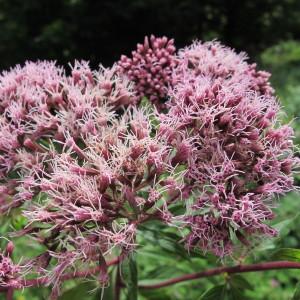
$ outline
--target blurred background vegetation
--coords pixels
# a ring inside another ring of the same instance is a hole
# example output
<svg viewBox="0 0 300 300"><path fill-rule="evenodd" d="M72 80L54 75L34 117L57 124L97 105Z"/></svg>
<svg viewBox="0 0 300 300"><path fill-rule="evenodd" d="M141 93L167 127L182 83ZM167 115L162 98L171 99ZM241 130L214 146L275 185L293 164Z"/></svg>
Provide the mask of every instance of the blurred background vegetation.
<svg viewBox="0 0 300 300"><path fill-rule="evenodd" d="M14 64L21 63L25 60L39 58L56 60L60 63L67 63L76 58L89 59L94 65L98 65L100 61L105 65L110 64L120 57L120 53L129 53L138 41L142 41L145 34L165 35L176 38L176 44L180 47L189 43L194 39L209 39L218 38L223 42L239 50L245 50L253 57L268 47L282 41L294 39L300 39L300 2L296 0L180 0L103 0L99 1L87 0L0 0L0 26L1 30L0 39L0 68L9 67Z"/></svg>
<svg viewBox="0 0 300 300"><path fill-rule="evenodd" d="M177 47L181 47L196 39L206 40L217 39L230 46L248 53L251 61L257 61L262 68L272 72L272 81L285 112L282 119L286 122L291 122L295 129L296 141L300 142L300 0L294 0L113 0L102 0L98 1L86 0L0 0L0 69L3 70L26 60L47 59L57 60L59 64L65 65L75 59L87 59L95 68L100 62L108 67L123 54L128 54L143 37L152 33L175 38ZM213 257L203 258L200 254L192 253L188 257L177 242L180 238L177 232L157 225L148 226L140 241L142 245L137 257L140 276L144 283L187 273L198 271L221 264ZM230 279L231 285L238 285L241 293L229 299L255 299L278 300L290 299L300 276L300 270L283 270L260 273L252 273ZM300 220L299 213L300 203L299 196L293 193L280 200L280 206L276 209L277 217L275 226L280 230L280 236L273 240L262 241L249 256L245 262L250 262L268 259L276 247L287 247L300 248ZM220 276L213 278L184 283L168 288L152 291L141 291L139 299L159 300L178 299L192 300L197 299L209 288L214 285L222 285L227 278ZM100 299L101 290L86 297L86 290L95 288L91 282L81 283L69 282L62 288L66 291L61 298L67 300ZM15 296L17 300L33 300L46 299L50 289L44 288L18 292ZM19 249L28 249L34 254L40 251L26 241L20 241ZM12 225L1 219L0 233L5 231L5 226L18 227L19 216L16 216ZM106 289L104 299L110 299L110 290Z"/></svg>

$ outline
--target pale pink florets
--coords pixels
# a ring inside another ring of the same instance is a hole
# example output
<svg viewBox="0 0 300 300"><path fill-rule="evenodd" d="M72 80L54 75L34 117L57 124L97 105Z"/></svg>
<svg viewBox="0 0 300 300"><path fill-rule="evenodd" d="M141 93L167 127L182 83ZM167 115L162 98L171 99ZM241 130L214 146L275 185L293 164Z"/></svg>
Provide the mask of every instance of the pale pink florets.
<svg viewBox="0 0 300 300"><path fill-rule="evenodd" d="M216 42L208 43L195 42L192 46L180 51L177 68L173 72L175 85L169 88L170 101L168 114L161 116L160 133L169 144L177 148L184 143L186 139L192 140L192 147L186 154L188 184L192 186L194 203L191 208L193 212L192 216L186 215L186 220L190 225L191 232L187 239L188 247L199 246L203 249L212 251L219 256L224 256L233 251L232 232L240 239L262 234L272 236L277 232L264 222L274 218L270 200L275 196L285 193L293 189L292 171L299 165L293 154L293 130L288 126L280 126L278 119L279 106L276 99L272 96L273 91L270 86L267 74L255 71L255 66L247 64L244 54L238 54Z"/></svg>
<svg viewBox="0 0 300 300"><path fill-rule="evenodd" d="M174 55L176 49L174 45L174 41L167 38L168 37L157 38L153 35L149 38L145 36L144 44L137 44L137 50L132 52L132 58L123 55L118 63L120 72L127 75L129 79L135 82L137 93L140 100L144 95L160 108L163 108L163 101L165 101L167 96L167 87L172 84L171 80L173 68L175 67L176 63Z"/></svg>
<svg viewBox="0 0 300 300"><path fill-rule="evenodd" d="M188 71L194 75L194 79L199 76L209 76L212 81L217 84L229 83L233 89L236 84L238 89L240 84L246 85L248 89L255 91L260 95L272 95L274 91L270 84L269 80L270 74L265 71L256 71L256 64L248 64L247 59L247 54L242 52L238 54L228 47L224 46L219 42L216 41L208 42L195 41L192 45L180 50L178 54L178 58L177 62L178 66L173 74L173 82L177 81L181 82L183 77Z"/></svg>
<svg viewBox="0 0 300 300"><path fill-rule="evenodd" d="M280 125L278 101L274 96L267 72L256 70L256 65L248 63L244 53L239 54L217 42L196 42L180 51L176 57L173 40L151 36L132 53L132 58L122 56L118 64L108 69L100 67L98 71L91 70L87 61L75 62L69 75L53 62L27 62L24 67L19 66L0 75L0 216L25 203L22 212L27 224L14 236L29 235L48 250L27 262L29 273L34 273L47 284L53 284L52 299L58 298L61 280L76 269L97 267L99 284L106 285L109 279L106 261L107 256L113 255L123 259L135 248L140 224L147 220L157 219L168 225L178 226L186 232L185 241L188 248L198 247L222 257L235 252L238 240L249 247L252 238L277 235L275 230L267 224L274 216L272 199L294 189L293 173L300 166L293 149L293 131L289 125ZM20 267L12 263L13 244L9 243L5 253L0 254L0 287L17 287ZM139 107L142 96L148 97L158 110L148 105Z"/></svg>
<svg viewBox="0 0 300 300"><path fill-rule="evenodd" d="M53 139L64 141L67 133L77 140L83 135L90 134L95 135L114 113L113 110L134 103L135 95L132 89L132 85L126 78L116 75L116 67L109 69L100 67L99 71L91 71L87 62L75 62L71 76L67 76L62 68L57 66L54 62L27 62L24 67L18 66L8 72L2 72L0 79L0 110L2 114L0 121L0 152L0 177L6 180L8 185L13 185L13 181L8 178L11 173L22 172L39 167L39 161L46 155L48 150L43 146L43 142Z"/></svg>
<svg viewBox="0 0 300 300"><path fill-rule="evenodd" d="M62 259L51 272L51 282L59 285L59 278L65 273L69 271L71 266L94 265L99 259L99 254L105 256L119 251L124 254L131 252L135 246L136 227L133 216L146 207L150 208L161 198L161 194L157 194L154 201L151 196L151 181L169 168L168 147L151 136L150 115L145 111L132 108L124 111L120 116L114 115L108 115L108 119L100 127L96 127L96 134L92 133L82 135L80 139L73 138L69 133L65 135L65 141L60 142L62 150L58 151L54 149L47 156L42 159L43 165L40 169L33 169L26 173L16 195L24 198L25 192L32 200L32 205L23 211L23 215L28 219L30 225L43 224L50 227L52 232L59 231L59 237L53 237L51 241L58 241L64 238L64 247L73 249L71 253L59 248L52 256L66 256L66 259ZM140 193L149 193L149 197L140 202ZM69 264L65 262L70 258Z"/></svg>
<svg viewBox="0 0 300 300"><path fill-rule="evenodd" d="M115 143L124 138L126 147L126 135L132 111L125 113L120 123L116 111L124 112L127 107L135 103L136 96L128 79L120 75L116 75L116 67L106 69L102 67L97 71L92 71L87 62L76 61L69 76L53 62L27 62L24 67L18 66L9 72L3 72L0 79L0 109L2 113L0 124L0 143L1 185L0 214L6 214L13 208L32 201L28 211L22 211L28 222L26 233L32 232L30 226L39 223L51 228L51 242L59 243L60 239L67 239L64 244L74 248L71 252L61 247L50 253L50 258L34 261L34 265L39 269L40 275L48 276L47 283L53 283L55 287L53 294L58 294L60 277L72 266L77 266L84 263L92 264L99 260L99 253L112 251L107 235L101 237L94 231L100 229L110 231L111 225L119 216L110 203L111 199L104 194L108 187L120 176L125 176L121 180L129 182L125 174L119 174L112 167L113 163L122 169L118 162L107 163L112 161L110 147L120 149ZM14 271L9 258L1 256L1 263L0 277L3 282L11 279ZM49 277L45 269L51 258L63 257L51 271ZM82 236L82 242L87 241L90 245L90 251L82 249L82 245L77 242L78 235ZM43 241L43 227L32 235L39 241ZM84 228L86 223L93 223L95 228ZM130 243L133 233L130 233L130 237L120 244ZM58 230L62 231L61 236L56 240ZM47 239L42 243L47 246ZM98 247L99 241L103 248Z"/></svg>

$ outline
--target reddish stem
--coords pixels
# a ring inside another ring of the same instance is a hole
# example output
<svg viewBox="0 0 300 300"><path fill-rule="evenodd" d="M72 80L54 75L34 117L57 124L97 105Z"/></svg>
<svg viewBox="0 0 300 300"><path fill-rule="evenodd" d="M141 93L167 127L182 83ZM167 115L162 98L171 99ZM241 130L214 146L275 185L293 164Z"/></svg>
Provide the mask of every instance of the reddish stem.
<svg viewBox="0 0 300 300"><path fill-rule="evenodd" d="M159 283L150 285L139 285L139 288L144 289L153 289L160 288L187 281L192 280L219 275L223 273L233 274L237 273L254 272L271 270L282 269L300 269L300 262L280 261L274 261L272 262L259 263L250 265L239 265L231 267L220 267L200 272L189 274L183 275L178 277L163 281ZM89 276L96 274L100 271L100 266L91 269L69 273L62 276L61 279L63 281L71 279L88 277ZM48 283L47 278L36 278L38 279L24 280L20 281L19 288L38 286L43 285ZM119 257L108 262L106 266L110 266L118 264L122 259ZM0 292L8 292L11 287L0 287Z"/></svg>
<svg viewBox="0 0 300 300"><path fill-rule="evenodd" d="M13 300L13 296L14 290L15 289L9 288L6 294L6 300Z"/></svg>
<svg viewBox="0 0 300 300"><path fill-rule="evenodd" d="M119 264L116 270L116 278L114 294L114 300L120 300L122 284L121 280L120 271L120 266Z"/></svg>
<svg viewBox="0 0 300 300"><path fill-rule="evenodd" d="M271 270L280 269L300 269L300 263L296 262L284 261L275 261L273 262L268 262L249 265L239 265L231 267L221 267L195 273L184 275L174 278L160 282L160 283L148 285L139 285L139 288L144 289L153 289L160 288L168 286L182 282L192 280L219 275L223 273L233 274L237 273L254 272Z"/></svg>

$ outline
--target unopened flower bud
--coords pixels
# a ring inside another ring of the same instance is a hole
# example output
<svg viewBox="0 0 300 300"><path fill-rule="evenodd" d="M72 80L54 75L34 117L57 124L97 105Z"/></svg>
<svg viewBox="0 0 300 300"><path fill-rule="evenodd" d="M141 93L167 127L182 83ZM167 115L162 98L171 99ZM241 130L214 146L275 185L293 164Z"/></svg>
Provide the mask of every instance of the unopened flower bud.
<svg viewBox="0 0 300 300"><path fill-rule="evenodd" d="M13 252L15 247L12 241L9 241L6 247L6 251L5 249L7 255L10 256L11 256Z"/></svg>

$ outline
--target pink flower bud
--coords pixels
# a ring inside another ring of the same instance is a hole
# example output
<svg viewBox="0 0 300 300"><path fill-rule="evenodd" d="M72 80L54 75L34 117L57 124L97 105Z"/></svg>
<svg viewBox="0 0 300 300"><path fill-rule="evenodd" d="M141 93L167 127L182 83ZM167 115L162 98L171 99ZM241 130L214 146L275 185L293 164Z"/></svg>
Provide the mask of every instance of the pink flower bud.
<svg viewBox="0 0 300 300"><path fill-rule="evenodd" d="M12 241L9 241L6 247L6 254L9 256L11 256L14 250L14 245Z"/></svg>

